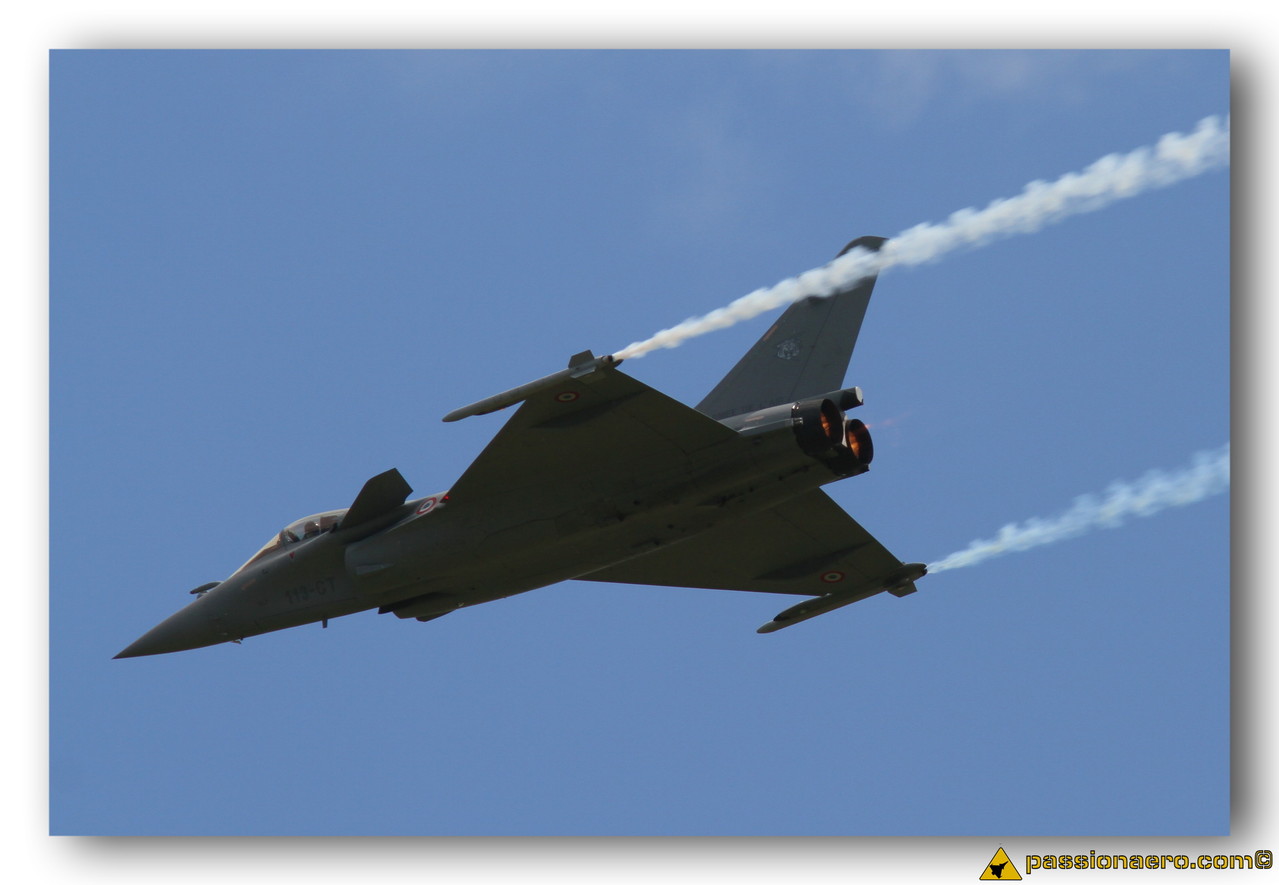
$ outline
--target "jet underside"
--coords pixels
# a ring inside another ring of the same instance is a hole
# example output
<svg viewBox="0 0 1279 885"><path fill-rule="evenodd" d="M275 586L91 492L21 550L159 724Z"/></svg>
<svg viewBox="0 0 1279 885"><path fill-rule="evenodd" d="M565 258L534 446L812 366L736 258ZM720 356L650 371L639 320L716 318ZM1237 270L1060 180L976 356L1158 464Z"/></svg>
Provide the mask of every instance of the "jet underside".
<svg viewBox="0 0 1279 885"><path fill-rule="evenodd" d="M371 609L421 621L568 579L753 591L805 597L759 629L768 633L882 591L906 596L925 568L898 560L823 493L820 485L866 472L873 453L866 426L844 414L861 403L860 389L847 388L790 400L801 389L841 382L874 280L829 299L793 304L696 410L682 404L620 371L614 358L577 354L562 371L450 413L448 421L522 404L489 445L447 492L408 501L411 489L395 469L368 480L352 506L292 523L228 579L198 588L193 601L116 656L135 657L206 646ZM876 248L883 240L864 238L849 245Z"/></svg>

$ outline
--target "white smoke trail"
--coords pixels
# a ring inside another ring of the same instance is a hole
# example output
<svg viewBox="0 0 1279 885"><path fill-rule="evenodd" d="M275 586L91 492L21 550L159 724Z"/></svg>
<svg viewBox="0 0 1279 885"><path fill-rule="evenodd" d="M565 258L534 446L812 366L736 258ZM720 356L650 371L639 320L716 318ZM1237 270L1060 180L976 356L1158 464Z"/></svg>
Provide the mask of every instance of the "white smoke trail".
<svg viewBox="0 0 1279 885"><path fill-rule="evenodd" d="M858 247L828 264L764 289L759 289L701 317L694 317L614 353L616 359L633 359L660 348L672 348L692 338L732 325L809 296L827 297L889 267L914 265L934 261L954 249L979 247L997 238L1032 232L1070 216L1093 211L1151 189L1165 187L1229 163L1229 118L1207 117L1189 134L1167 133L1152 147L1143 147L1124 155L1114 154L1101 158L1080 172L1067 173L1052 183L1033 181L1018 196L994 201L982 210L967 207L952 214L944 224L919 224L890 239L877 254Z"/></svg>
<svg viewBox="0 0 1279 885"><path fill-rule="evenodd" d="M966 548L927 566L930 573L975 565L994 557L1072 538L1096 529L1120 527L1127 516L1147 517L1168 508L1187 505L1228 490L1230 481L1230 447L1228 443L1219 450L1195 454L1192 465L1172 472L1152 471L1133 483L1114 482L1102 498L1089 495L1079 497L1070 509L1055 517L1030 519L1020 524L1005 525L994 538L974 541Z"/></svg>

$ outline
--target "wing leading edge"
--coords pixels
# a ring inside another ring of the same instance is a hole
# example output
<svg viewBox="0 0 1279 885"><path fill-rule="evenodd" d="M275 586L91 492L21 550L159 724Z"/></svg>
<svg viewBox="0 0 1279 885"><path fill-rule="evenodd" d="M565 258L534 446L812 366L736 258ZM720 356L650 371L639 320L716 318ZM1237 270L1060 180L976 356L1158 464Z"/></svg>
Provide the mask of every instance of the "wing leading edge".
<svg viewBox="0 0 1279 885"><path fill-rule="evenodd" d="M690 457L719 446L744 447L736 432L616 369L615 362L587 361L588 352L573 358L589 370L578 376L567 370L533 383L542 385L522 397L523 403L450 490L454 499L496 497L506 503L530 495L545 496L550 489L561 499L575 490L589 497L641 482L648 475L689 469Z"/></svg>

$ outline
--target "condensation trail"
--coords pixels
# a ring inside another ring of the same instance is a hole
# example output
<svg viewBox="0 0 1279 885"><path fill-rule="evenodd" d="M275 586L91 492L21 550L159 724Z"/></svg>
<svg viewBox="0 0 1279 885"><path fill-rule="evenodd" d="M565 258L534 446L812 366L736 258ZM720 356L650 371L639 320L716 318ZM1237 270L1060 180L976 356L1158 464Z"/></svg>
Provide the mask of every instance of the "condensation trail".
<svg viewBox="0 0 1279 885"><path fill-rule="evenodd" d="M729 326L809 296L827 297L887 268L931 262L956 249L978 247L998 238L1031 232L1076 214L1096 211L1116 201L1167 186L1229 164L1230 135L1228 118L1209 117L1201 121L1192 133L1167 133L1153 146L1142 147L1125 155L1114 154L1101 158L1082 171L1069 173L1052 182L1033 181L1017 196L994 201L984 209L965 208L954 213L942 224L919 224L890 239L877 254L858 247L830 263L769 287L751 292L728 305L631 344L613 355L618 359L633 359L657 349L675 347L687 340Z"/></svg>
<svg viewBox="0 0 1279 885"><path fill-rule="evenodd" d="M1118 528L1129 517L1146 517L1172 507L1184 506L1227 491L1230 483L1230 446L1228 442L1222 449L1196 454L1191 465L1172 472L1151 471L1135 482L1114 482L1101 497L1088 495L1078 498L1070 509L1054 517L1029 519L1022 523L1005 525L994 538L974 541L966 548L927 566L930 573L975 565L991 558L1073 538L1097 529Z"/></svg>

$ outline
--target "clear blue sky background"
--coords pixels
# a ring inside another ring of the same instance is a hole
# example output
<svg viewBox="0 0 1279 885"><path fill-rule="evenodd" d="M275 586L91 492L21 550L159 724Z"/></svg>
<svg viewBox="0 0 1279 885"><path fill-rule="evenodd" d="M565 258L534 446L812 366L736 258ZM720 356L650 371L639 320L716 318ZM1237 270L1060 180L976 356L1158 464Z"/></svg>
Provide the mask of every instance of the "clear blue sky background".
<svg viewBox="0 0 1279 885"><path fill-rule="evenodd" d="M788 602L749 594L569 582L423 624L370 613L177 655L115 661L110 657L188 600L187 589L225 577L283 524L304 514L347 505L368 476L397 466L420 495L449 487L510 413L442 425L446 411L559 368L581 348L605 352L829 259L848 239L937 220L1230 110L1226 52L600 53L55 52L51 59L51 830L61 834L649 834L1088 835L1223 834L1229 829L1229 503L1227 495L1066 543L927 578L911 598L882 596L768 637L753 632ZM1115 480L1178 465L1229 440L1229 173L1217 172L1021 238L880 278L847 380L864 387L877 448L874 470L828 490L901 559L933 561L1012 521L1055 513ZM625 372L693 404L769 324L767 317L625 365Z"/></svg>

